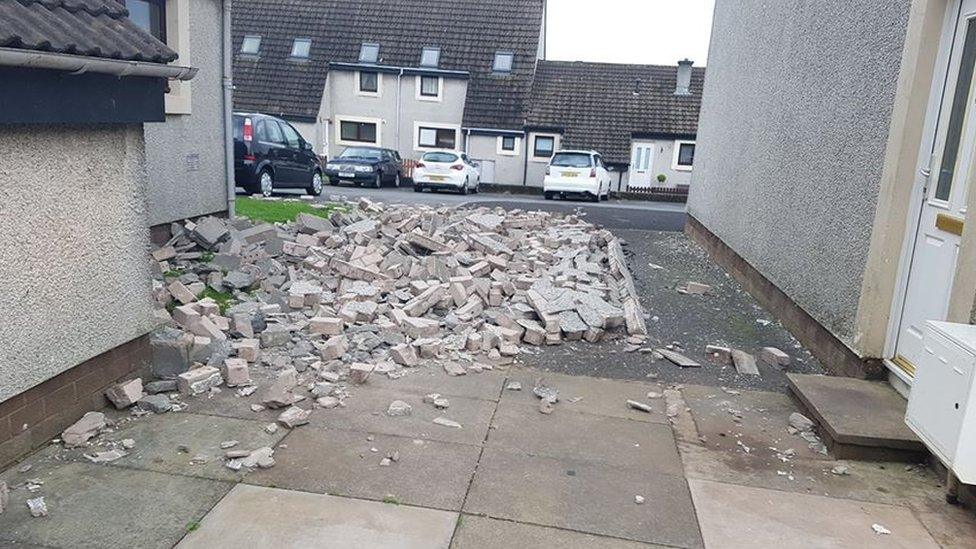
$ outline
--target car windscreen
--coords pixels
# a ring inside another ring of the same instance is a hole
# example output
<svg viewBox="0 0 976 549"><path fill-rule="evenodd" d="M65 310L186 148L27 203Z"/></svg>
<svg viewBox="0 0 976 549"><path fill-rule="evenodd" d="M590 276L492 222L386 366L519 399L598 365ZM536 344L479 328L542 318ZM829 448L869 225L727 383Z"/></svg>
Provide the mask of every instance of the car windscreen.
<svg viewBox="0 0 976 549"><path fill-rule="evenodd" d="M341 153L340 158L352 159L381 160L381 151L373 149L352 147L346 149Z"/></svg>
<svg viewBox="0 0 976 549"><path fill-rule="evenodd" d="M453 163L458 160L458 156L452 153L440 152L428 152L422 156L422 161L437 163Z"/></svg>
<svg viewBox="0 0 976 549"><path fill-rule="evenodd" d="M589 154L581 153L557 153L552 157L551 166L559 167L580 168L587 168L592 167L592 158Z"/></svg>

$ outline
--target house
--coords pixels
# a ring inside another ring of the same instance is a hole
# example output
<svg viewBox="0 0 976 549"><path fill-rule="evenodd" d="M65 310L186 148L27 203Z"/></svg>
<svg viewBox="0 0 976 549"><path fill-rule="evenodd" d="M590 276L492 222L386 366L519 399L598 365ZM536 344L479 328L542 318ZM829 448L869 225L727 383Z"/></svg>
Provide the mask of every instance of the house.
<svg viewBox="0 0 976 549"><path fill-rule="evenodd" d="M602 151L619 171L619 191L656 186L687 187L694 150L694 137L704 69L692 69L690 61L671 67L545 61L545 24L547 5L544 0L395 0L364 2L360 0L242 0L234 3L234 39L235 109L281 116L293 124L323 157L334 157L349 145L370 145L396 149L404 158L415 160L432 147L464 150L480 167L482 183L541 187L547 160L563 143ZM633 160L643 167L637 173L626 173ZM666 183L658 182L657 175L664 174Z"/></svg>
<svg viewBox="0 0 976 549"><path fill-rule="evenodd" d="M102 402L104 387L143 368L148 358L148 333L155 327L148 257L150 213L148 203L145 125L165 121L166 85L188 83L197 69L176 63L177 53L134 24L121 4L103 0L0 0L0 174L0 278L4 285L0 297L0 329L5 335L0 350L0 464L5 464L56 436L62 429Z"/></svg>
<svg viewBox="0 0 976 549"><path fill-rule="evenodd" d="M231 111L231 58L225 54L230 49L229 32L224 32L224 24L229 24L231 2L223 0L118 0L128 8L131 21L178 53L180 62L198 68L194 80L170 82L165 98L165 121L144 124L149 185L149 218L156 239L167 240L169 222L225 212L233 196L233 166L227 162L232 156L232 149L228 149ZM228 194L228 181L232 190Z"/></svg>
<svg viewBox="0 0 976 549"><path fill-rule="evenodd" d="M973 57L976 53L976 7L968 0L898 0L882 2L771 2L719 0L716 7L698 139L698 152L688 206L688 232L736 274L832 372L849 376L887 379L903 394L908 394L924 353L920 338L927 320L972 323L976 290L976 237L966 212L976 210L976 193L968 190L974 175Z"/></svg>
<svg viewBox="0 0 976 549"><path fill-rule="evenodd" d="M635 65L541 60L537 66L526 124L529 136L527 180L534 183L543 180L550 142L556 148L588 148L601 152L606 163L617 171L614 190L638 192L655 188L688 188L694 157L698 119L705 69L692 67L692 61L682 61L676 66Z"/></svg>

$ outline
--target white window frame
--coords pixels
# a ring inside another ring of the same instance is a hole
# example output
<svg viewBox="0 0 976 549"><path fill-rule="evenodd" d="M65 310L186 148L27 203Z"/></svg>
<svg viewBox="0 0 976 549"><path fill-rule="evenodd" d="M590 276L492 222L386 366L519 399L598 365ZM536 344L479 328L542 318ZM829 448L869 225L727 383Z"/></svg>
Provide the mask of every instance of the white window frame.
<svg viewBox="0 0 976 549"><path fill-rule="evenodd" d="M192 66L192 60L190 38L190 0L166 0L166 28L167 46L178 54L179 58L173 62L185 66ZM170 91L164 95L165 114L180 114L187 115L192 114L191 81L171 80L168 83Z"/></svg>
<svg viewBox="0 0 976 549"><path fill-rule="evenodd" d="M693 171L693 166L678 165L681 145L693 145L697 148L696 141L692 140L674 140L672 164L671 169L677 171Z"/></svg>
<svg viewBox="0 0 976 549"><path fill-rule="evenodd" d="M292 59L309 59L311 55L312 39L307 37L297 37L293 39L292 48L289 58ZM295 55L295 49L299 42L307 42L308 46L308 54L303 56L299 55Z"/></svg>
<svg viewBox="0 0 976 549"><path fill-rule="evenodd" d="M535 155L535 140L539 137L553 137L553 154L560 149L560 135L551 133L534 133L530 135L529 147L527 149L527 153L529 156L530 161L540 163L548 164L552 157L539 157Z"/></svg>
<svg viewBox="0 0 976 549"><path fill-rule="evenodd" d="M355 116L337 115L335 118L334 128L335 136L335 144L342 146L371 146L382 147L382 142L383 120L378 118L359 117ZM347 141L342 139L341 129L343 122L364 123L376 124L376 143L357 141Z"/></svg>
<svg viewBox="0 0 976 549"><path fill-rule="evenodd" d="M364 70L366 71L356 71L354 81L354 91L356 95L367 97L382 97L383 81L383 72ZM376 73L377 79L377 91L373 92L363 91L361 88L361 74L364 72Z"/></svg>
<svg viewBox="0 0 976 549"><path fill-rule="evenodd" d="M421 122L419 121L414 123L413 140L413 147L415 151L424 152L442 149L439 147L425 147L420 145L420 138L419 133L421 128L436 129L445 129L454 130L455 134L455 150L460 153L461 137L461 126L457 124L449 124L429 122Z"/></svg>
<svg viewBox="0 0 976 549"><path fill-rule="evenodd" d="M510 156L515 157L520 155L520 151L522 139L522 136L504 135L500 135L497 137L496 150L496 154L503 156ZM503 149L503 140L508 137L514 138L515 142L514 150L508 151Z"/></svg>
<svg viewBox="0 0 976 549"><path fill-rule="evenodd" d="M416 75L415 96L418 101L443 102L444 88L444 81L443 77L436 77L438 82L438 94L435 96L426 96L421 93L422 78L426 76L430 77L434 75Z"/></svg>

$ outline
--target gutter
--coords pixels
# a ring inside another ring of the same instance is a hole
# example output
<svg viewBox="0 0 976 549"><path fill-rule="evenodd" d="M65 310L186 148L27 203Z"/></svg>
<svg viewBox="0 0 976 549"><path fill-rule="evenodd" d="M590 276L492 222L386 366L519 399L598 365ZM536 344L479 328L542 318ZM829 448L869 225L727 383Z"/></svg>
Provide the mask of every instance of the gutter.
<svg viewBox="0 0 976 549"><path fill-rule="evenodd" d="M222 35L222 71L224 134L225 156L225 172L227 199L227 212L228 218L233 219L236 214L236 187L234 161L233 122L233 107L232 100L233 94L232 63L231 0L223 0Z"/></svg>
<svg viewBox="0 0 976 549"><path fill-rule="evenodd" d="M111 74L122 77L129 76L139 76L165 78L173 80L190 80L198 73L198 68L134 61L110 59L7 48L0 48L0 66L37 68L67 71L74 74L93 73Z"/></svg>

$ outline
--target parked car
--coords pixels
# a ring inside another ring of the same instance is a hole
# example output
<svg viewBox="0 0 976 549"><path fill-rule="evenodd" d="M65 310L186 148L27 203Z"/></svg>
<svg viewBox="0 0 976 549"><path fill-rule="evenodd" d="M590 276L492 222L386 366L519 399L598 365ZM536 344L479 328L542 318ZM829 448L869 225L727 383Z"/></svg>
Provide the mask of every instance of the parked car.
<svg viewBox="0 0 976 549"><path fill-rule="evenodd" d="M325 173L331 185L337 185L344 182L379 188L385 183L392 182L394 186L400 187L403 169L402 160L398 152L394 150L375 147L365 147L357 146L346 148L336 159L329 161L326 165Z"/></svg>
<svg viewBox="0 0 976 549"><path fill-rule="evenodd" d="M609 172L603 163L601 155L594 151L570 150L556 151L552 157L547 168L543 186L545 199L552 200L557 194L561 199L570 196L584 196L595 202L609 199L611 180Z"/></svg>
<svg viewBox="0 0 976 549"><path fill-rule="evenodd" d="M312 195L320 195L323 187L323 172L320 160L309 143L302 138L298 131L287 122L276 117L253 113L234 113L234 127L235 180L237 185L244 188L248 193L269 196L278 188L302 188Z"/></svg>
<svg viewBox="0 0 976 549"><path fill-rule="evenodd" d="M479 192L480 174L477 168L466 154L448 150L427 151L415 166L413 172L414 190L421 193L424 189L437 190L441 189L456 190L462 194L475 193Z"/></svg>

